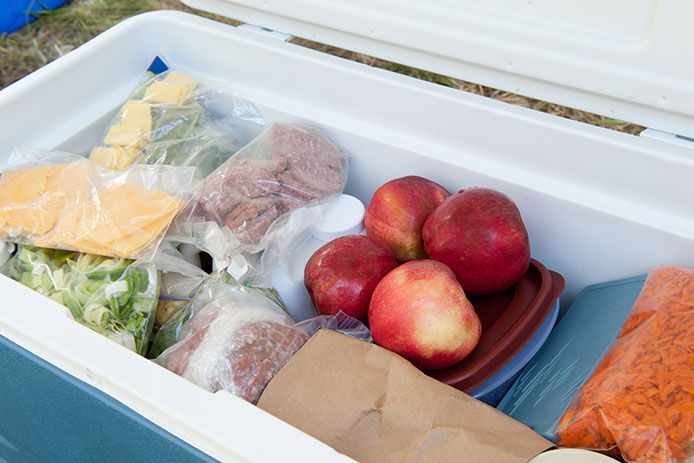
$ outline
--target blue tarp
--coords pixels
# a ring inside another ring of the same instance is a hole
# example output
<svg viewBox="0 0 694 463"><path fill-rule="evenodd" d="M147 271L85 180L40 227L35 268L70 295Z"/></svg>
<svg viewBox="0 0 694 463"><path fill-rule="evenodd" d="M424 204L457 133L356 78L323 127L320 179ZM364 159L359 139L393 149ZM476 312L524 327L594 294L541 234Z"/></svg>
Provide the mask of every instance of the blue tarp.
<svg viewBox="0 0 694 463"><path fill-rule="evenodd" d="M35 20L38 16L38 12L57 8L68 0L0 0L0 33L11 33Z"/></svg>

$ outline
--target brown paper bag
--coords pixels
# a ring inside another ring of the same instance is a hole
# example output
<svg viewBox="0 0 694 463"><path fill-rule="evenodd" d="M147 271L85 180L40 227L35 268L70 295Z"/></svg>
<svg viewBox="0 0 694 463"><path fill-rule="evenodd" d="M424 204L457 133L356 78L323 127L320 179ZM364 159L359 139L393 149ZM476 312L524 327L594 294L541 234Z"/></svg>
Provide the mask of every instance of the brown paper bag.
<svg viewBox="0 0 694 463"><path fill-rule="evenodd" d="M333 331L321 330L305 344L271 381L258 402L259 407L360 462L481 462L490 463L512 462L525 463L530 458L550 448L554 445L519 422L449 386L428 377L403 358L378 346L354 339Z"/></svg>

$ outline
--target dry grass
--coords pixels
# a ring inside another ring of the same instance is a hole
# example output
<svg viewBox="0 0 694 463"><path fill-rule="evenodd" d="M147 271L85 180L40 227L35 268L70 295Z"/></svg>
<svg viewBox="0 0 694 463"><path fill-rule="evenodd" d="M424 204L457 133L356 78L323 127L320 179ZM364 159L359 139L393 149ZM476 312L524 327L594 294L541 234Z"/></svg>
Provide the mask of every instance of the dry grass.
<svg viewBox="0 0 694 463"><path fill-rule="evenodd" d="M125 18L143 12L159 9L174 9L192 12L219 21L235 25L239 22L186 7L178 0L72 0L62 7L45 14L32 24L8 36L0 36L0 89L71 50ZM638 134L644 127L507 92L379 59L369 56L297 38L292 43L322 51L334 55L447 86L482 95L512 104L526 107L567 118L634 134Z"/></svg>

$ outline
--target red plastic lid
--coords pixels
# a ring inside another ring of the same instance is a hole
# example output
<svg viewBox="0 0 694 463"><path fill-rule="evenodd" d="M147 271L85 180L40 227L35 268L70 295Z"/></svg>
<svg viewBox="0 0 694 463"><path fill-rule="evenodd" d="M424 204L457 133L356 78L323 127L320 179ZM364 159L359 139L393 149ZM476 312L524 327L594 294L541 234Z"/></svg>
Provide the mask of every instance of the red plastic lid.
<svg viewBox="0 0 694 463"><path fill-rule="evenodd" d="M470 355L457 364L445 369L425 372L430 376L465 392L472 390L488 379L514 356L535 333L550 311L554 303L563 290L565 282L562 276L545 268L541 263L533 259L527 272L513 287L503 292L486 296L470 296L470 300L479 316L482 326L482 335L479 343Z"/></svg>

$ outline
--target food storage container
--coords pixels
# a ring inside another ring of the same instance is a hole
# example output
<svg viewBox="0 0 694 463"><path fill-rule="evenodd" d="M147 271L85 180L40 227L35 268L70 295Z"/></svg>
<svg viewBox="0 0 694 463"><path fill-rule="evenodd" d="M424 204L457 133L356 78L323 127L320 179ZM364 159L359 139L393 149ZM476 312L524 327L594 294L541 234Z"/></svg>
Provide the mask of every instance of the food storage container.
<svg viewBox="0 0 694 463"><path fill-rule="evenodd" d="M502 292L487 296L470 296L470 300L481 321L482 334L479 342L473 351L462 361L448 368L429 372L431 376L489 403L495 405L503 394L498 389L513 377L537 351L551 331L557 316L558 310L556 303L564 287L564 280L561 275L550 271L538 261L532 260L526 274L512 287Z"/></svg>
<svg viewBox="0 0 694 463"><path fill-rule="evenodd" d="M524 366L530 361L539 350L547 339L555 324L559 310L560 304L558 298L552 305L551 309L537 330L515 355L495 373L481 385L468 392L468 394L492 406L496 407L522 371Z"/></svg>
<svg viewBox="0 0 694 463"><path fill-rule="evenodd" d="M550 440L558 423L581 385L589 378L617 337L643 286L646 276L638 276L589 286L581 292L545 343L504 397L498 408L505 413L529 426Z"/></svg>
<svg viewBox="0 0 694 463"><path fill-rule="evenodd" d="M190 0L188 4L250 23L237 28L189 14L163 11L132 17L0 92L0 168L5 169L10 151L19 144L85 153L99 142L105 128L156 54L170 65L219 84L256 103L268 120L290 119L315 124L352 155L347 192L367 202L377 187L394 177L415 174L432 179L449 189L481 185L502 191L517 203L529 232L533 257L567 279L561 306L568 307L582 287L598 282L641 274L662 263L691 266L694 261L694 216L692 206L693 151L685 137L694 137L694 61L686 59L694 31L690 26L694 3L682 0L602 2L591 0L513 2L509 0L430 1L246 0ZM225 391L212 394L68 319L67 310L5 277L0 277L3 299L0 309L1 356L17 355L18 363L2 368L0 451L3 459L32 461L89 460L100 450L99 460L124 461L135 453L147 459L168 459L164 447L192 459L214 458L229 461L346 461L345 456ZM667 133L659 138L638 137L580 123L352 62L285 42L288 33L446 75L633 122ZM60 385L90 392L93 402L60 392ZM125 432L131 427L152 431L134 436Z"/></svg>

